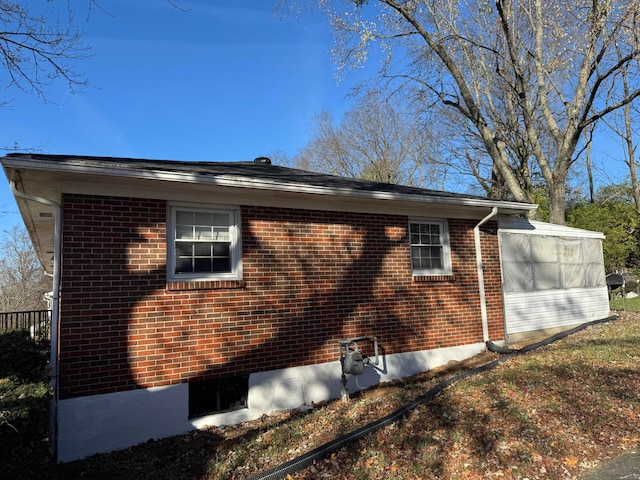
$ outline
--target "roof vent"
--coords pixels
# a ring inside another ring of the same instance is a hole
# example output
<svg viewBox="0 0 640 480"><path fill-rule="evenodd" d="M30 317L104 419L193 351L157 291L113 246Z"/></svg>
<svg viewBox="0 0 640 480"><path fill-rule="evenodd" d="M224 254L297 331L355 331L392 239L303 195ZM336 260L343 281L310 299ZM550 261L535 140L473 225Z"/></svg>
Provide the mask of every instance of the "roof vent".
<svg viewBox="0 0 640 480"><path fill-rule="evenodd" d="M271 159L267 157L258 157L254 159L254 163L262 164L271 165Z"/></svg>

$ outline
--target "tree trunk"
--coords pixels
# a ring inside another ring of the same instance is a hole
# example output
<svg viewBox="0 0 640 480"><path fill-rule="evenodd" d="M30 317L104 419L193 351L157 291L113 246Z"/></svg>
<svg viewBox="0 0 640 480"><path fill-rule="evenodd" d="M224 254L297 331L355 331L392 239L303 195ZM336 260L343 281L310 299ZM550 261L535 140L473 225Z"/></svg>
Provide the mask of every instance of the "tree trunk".
<svg viewBox="0 0 640 480"><path fill-rule="evenodd" d="M586 168L588 177L589 193L589 203L593 204L595 201L595 195L593 175L591 158L592 146L591 138L592 127L585 128L586 155Z"/></svg>
<svg viewBox="0 0 640 480"><path fill-rule="evenodd" d="M637 178L635 160L635 150L633 140L633 134L631 122L631 105L627 104L624 108L625 136L625 141L627 149L628 160L633 198L635 203L636 210L640 215L640 189ZM625 79L625 89L626 87L626 76Z"/></svg>
<svg viewBox="0 0 640 480"><path fill-rule="evenodd" d="M556 175L557 172L554 172L554 181L549 183L550 210L549 213L549 222L554 224L565 225L566 189L566 173L563 175Z"/></svg>

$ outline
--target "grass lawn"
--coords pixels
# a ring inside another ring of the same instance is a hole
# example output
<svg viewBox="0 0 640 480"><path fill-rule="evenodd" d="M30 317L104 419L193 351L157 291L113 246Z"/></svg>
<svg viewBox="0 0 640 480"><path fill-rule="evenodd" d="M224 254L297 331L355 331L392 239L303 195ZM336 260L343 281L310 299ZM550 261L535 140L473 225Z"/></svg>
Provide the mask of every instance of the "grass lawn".
<svg viewBox="0 0 640 480"><path fill-rule="evenodd" d="M290 478L390 479L577 478L605 461L640 445L640 314L622 313L616 321L591 327L551 345L512 358L493 369L454 384L427 403L421 404L399 421L341 449ZM206 429L63 465L48 464L42 428L36 427L42 420L47 398L39 381L8 376L0 381L16 390L16 395L5 389L0 393L1 411L30 411L24 425L10 415L0 427L0 446L3 456L0 473L11 472L6 478L97 479L244 479L276 466L370 422L391 413L431 388L438 381L497 358L497 354L486 352L473 359L353 395L349 403L333 400L306 412L285 412L233 427ZM17 391L34 400L29 408L17 401ZM4 453L15 446L18 457L4 457Z"/></svg>
<svg viewBox="0 0 640 480"><path fill-rule="evenodd" d="M610 308L615 311L640 312L640 297L636 298L628 298L624 299L621 297L616 296L611 299L610 304Z"/></svg>

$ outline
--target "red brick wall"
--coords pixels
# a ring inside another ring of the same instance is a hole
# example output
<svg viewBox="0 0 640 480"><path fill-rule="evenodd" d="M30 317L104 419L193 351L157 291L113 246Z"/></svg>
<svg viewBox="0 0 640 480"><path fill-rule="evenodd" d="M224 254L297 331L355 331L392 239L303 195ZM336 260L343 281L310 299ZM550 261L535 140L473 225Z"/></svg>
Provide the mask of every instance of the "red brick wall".
<svg viewBox="0 0 640 480"><path fill-rule="evenodd" d="M474 221L448 220L454 277L411 278L406 216L357 214L262 207L241 207L243 281L167 283L165 274L166 206L164 201L73 195L63 196L64 221L60 343L60 396L64 398L178 383L193 379L213 378L337 360L339 339L367 335L377 335L382 352L387 354L482 342L482 332L473 233ZM503 338L502 304L496 225L490 223L482 236L491 338Z"/></svg>

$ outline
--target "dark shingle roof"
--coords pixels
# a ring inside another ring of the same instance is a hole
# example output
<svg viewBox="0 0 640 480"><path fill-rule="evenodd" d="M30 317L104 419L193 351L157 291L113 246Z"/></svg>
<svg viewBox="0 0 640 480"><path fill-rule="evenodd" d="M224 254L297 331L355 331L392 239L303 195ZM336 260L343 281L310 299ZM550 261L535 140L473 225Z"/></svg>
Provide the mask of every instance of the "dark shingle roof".
<svg viewBox="0 0 640 480"><path fill-rule="evenodd" d="M454 199L468 199L489 200L484 197L425 189L416 187L354 179L284 167L255 161L239 162L179 161L171 160L154 160L130 158L65 155L26 154L13 153L6 156L12 158L23 157L33 161L56 163L62 167L77 167L129 171L133 174L141 172L163 172L180 175L184 174L206 178L222 178L252 181L258 180L276 185L293 185L355 191L366 193L382 193L396 195L427 196Z"/></svg>

